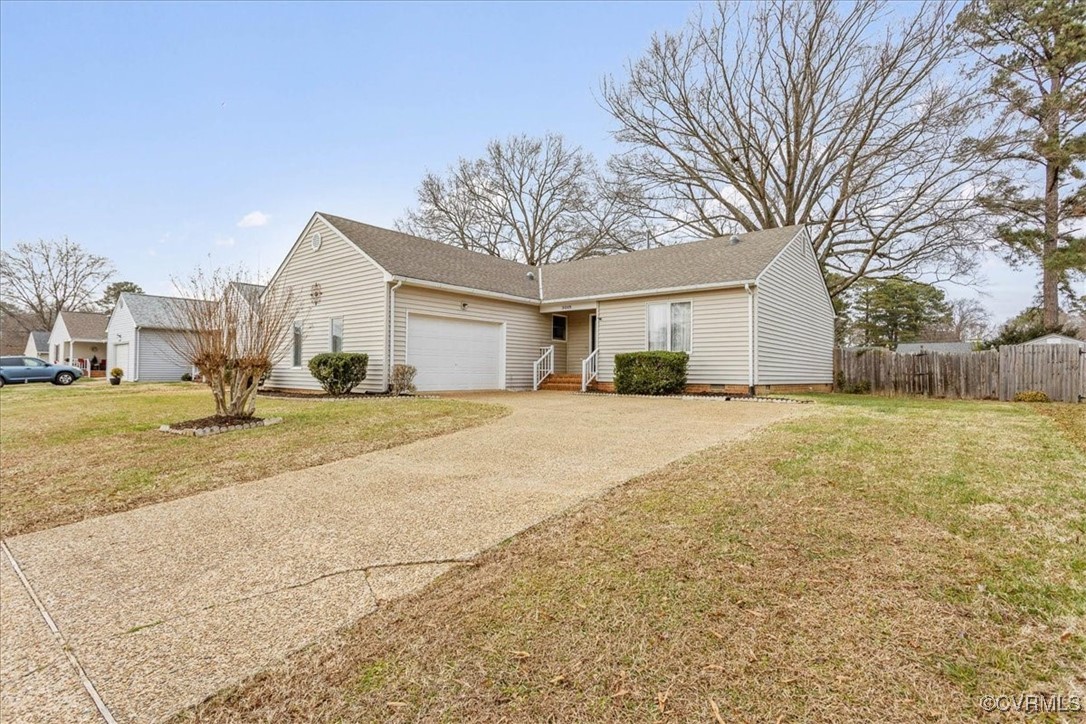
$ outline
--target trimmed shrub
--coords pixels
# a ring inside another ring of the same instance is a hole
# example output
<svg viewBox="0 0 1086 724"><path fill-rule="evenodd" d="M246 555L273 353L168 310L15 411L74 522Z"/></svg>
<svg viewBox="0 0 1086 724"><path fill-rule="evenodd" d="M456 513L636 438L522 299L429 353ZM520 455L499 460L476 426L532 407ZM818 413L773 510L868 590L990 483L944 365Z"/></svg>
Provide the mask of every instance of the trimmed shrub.
<svg viewBox="0 0 1086 724"><path fill-rule="evenodd" d="M368 362L368 354L339 352L319 354L310 359L308 366L310 372L318 381L327 393L333 395L344 395L349 393L366 378Z"/></svg>
<svg viewBox="0 0 1086 724"><path fill-rule="evenodd" d="M181 379L181 381L185 382L189 382L193 381L193 377L191 373L187 373L182 374Z"/></svg>
<svg viewBox="0 0 1086 724"><path fill-rule="evenodd" d="M392 394L399 395L414 393L416 390L414 380L417 370L414 366L403 364L396 364L392 366L391 377L391 382Z"/></svg>
<svg viewBox="0 0 1086 724"><path fill-rule="evenodd" d="M1018 392L1014 396L1012 401L1019 402L1025 402L1046 403L1050 402L1050 399L1044 391L1027 390Z"/></svg>
<svg viewBox="0 0 1086 724"><path fill-rule="evenodd" d="M620 354L615 355L614 380L615 392L622 394L637 394L660 395L681 393L685 389L689 355L684 352L647 351Z"/></svg>

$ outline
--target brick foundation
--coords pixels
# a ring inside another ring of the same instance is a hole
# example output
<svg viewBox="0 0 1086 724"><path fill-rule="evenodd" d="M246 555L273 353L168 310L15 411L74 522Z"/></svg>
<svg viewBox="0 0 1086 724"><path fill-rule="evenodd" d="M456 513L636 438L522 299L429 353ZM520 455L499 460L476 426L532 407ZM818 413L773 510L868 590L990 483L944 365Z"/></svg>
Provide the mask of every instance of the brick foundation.
<svg viewBox="0 0 1086 724"><path fill-rule="evenodd" d="M805 392L832 392L832 383L795 383L791 384L759 385L755 387L755 395L762 395L783 394ZM684 389L684 394L696 394L717 393L738 395L749 394L749 389L747 385L688 384ZM612 382L595 382L589 388L595 391L613 393L615 388Z"/></svg>

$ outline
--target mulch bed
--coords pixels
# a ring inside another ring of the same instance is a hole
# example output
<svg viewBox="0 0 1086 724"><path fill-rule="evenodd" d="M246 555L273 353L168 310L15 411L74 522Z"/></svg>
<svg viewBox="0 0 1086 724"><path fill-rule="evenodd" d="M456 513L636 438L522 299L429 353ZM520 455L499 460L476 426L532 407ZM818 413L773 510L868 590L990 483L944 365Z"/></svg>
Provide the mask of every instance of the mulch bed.
<svg viewBox="0 0 1086 724"><path fill-rule="evenodd" d="M173 423L168 426L174 429L193 429L213 427L232 427L251 423L262 422L264 418L253 417L216 416L202 418Z"/></svg>

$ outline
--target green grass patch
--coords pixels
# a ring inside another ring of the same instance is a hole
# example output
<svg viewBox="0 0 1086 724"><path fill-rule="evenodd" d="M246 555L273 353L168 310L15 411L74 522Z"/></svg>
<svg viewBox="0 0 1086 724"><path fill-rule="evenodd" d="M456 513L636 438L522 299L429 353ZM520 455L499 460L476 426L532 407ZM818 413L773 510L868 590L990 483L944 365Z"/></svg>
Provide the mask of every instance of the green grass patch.
<svg viewBox="0 0 1086 724"><path fill-rule="evenodd" d="M0 493L3 513L0 530L4 536L35 530L347 458L480 424L506 413L503 407L450 399L386 399L340 400L258 398L256 415L260 417L283 417L283 424L198 438L159 433L159 425L208 416L215 410L208 388L194 383L110 385L84 381L68 388L39 385L7 386L0 391Z"/></svg>

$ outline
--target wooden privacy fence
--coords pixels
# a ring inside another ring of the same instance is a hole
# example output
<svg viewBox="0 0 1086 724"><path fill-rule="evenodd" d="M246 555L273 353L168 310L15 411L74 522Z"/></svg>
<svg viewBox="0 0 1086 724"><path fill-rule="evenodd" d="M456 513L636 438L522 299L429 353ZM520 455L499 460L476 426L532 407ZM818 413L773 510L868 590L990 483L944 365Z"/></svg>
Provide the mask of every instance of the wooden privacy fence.
<svg viewBox="0 0 1086 724"><path fill-rule="evenodd" d="M836 350L835 369L838 388L846 390L867 390L875 394L900 395L919 395L968 399L1012 399L1017 392L1029 390L1044 391L1053 401L1080 402L1086 395L1086 353L1076 345L1023 345L1005 347L995 350L960 353L925 352L914 354L900 354L882 349Z"/></svg>

